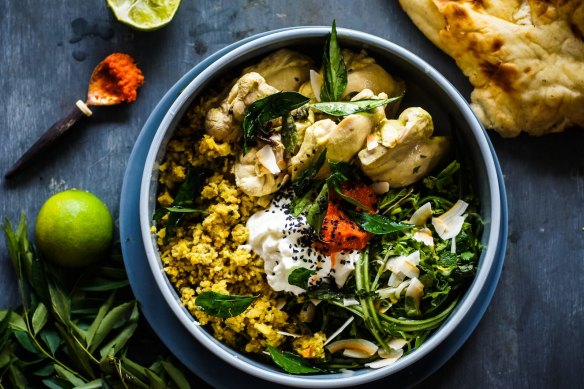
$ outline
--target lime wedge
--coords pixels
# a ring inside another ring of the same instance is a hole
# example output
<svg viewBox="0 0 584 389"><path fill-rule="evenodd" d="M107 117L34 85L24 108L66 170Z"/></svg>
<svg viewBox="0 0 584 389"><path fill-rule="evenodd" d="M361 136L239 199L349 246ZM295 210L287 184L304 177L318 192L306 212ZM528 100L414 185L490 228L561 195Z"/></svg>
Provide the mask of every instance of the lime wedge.
<svg viewBox="0 0 584 389"><path fill-rule="evenodd" d="M114 14L117 20L139 30L146 31L151 31L163 27L171 21L180 5L180 0L106 0L107 4Z"/></svg>

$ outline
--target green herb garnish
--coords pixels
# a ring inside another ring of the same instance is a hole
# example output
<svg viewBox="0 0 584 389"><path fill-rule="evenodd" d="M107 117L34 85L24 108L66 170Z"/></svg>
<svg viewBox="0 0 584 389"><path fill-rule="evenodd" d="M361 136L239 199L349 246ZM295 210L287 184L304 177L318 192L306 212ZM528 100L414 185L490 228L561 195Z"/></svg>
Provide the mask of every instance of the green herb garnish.
<svg viewBox="0 0 584 389"><path fill-rule="evenodd" d="M301 374L318 373L323 371L314 367L308 366L308 361L301 357L295 354L288 352L282 352L270 345L267 346L270 355L273 361L286 372L292 374Z"/></svg>
<svg viewBox="0 0 584 389"><path fill-rule="evenodd" d="M331 33L324 46L323 59L323 70L324 74L323 79L323 84L321 88L320 97L321 101L325 102L338 101L345 90L347 83L347 72L346 67L340 46L338 45L337 38L336 23L333 19Z"/></svg>
<svg viewBox="0 0 584 389"><path fill-rule="evenodd" d="M269 121L284 116L293 110L298 108L304 105L310 101L308 97L296 92L279 92L257 100L246 109L243 124L243 137L244 141L243 148L243 153L246 154L249 150L251 143L257 140L258 136L270 137L271 129L266 129L264 124Z"/></svg>
<svg viewBox="0 0 584 389"><path fill-rule="evenodd" d="M394 232L413 228L413 225L396 222L385 216L377 214L371 214L363 212L358 212L351 210L345 210L350 219L366 231L375 234L388 234Z"/></svg>
<svg viewBox="0 0 584 389"><path fill-rule="evenodd" d="M210 291L200 293L195 300L195 303L201 310L210 315L222 318L227 318L239 315L245 311L253 302L258 296L243 296L222 294Z"/></svg>
<svg viewBox="0 0 584 389"><path fill-rule="evenodd" d="M308 207L306 216L308 224L311 226L317 235L320 233L321 226L327 211L328 205L328 186L325 182L315 201Z"/></svg>
<svg viewBox="0 0 584 389"><path fill-rule="evenodd" d="M206 179L209 175L209 171L203 170L188 169L185 180L180 186L171 206L157 209L153 216L153 221L158 221L168 214L168 219L166 223L166 236L172 236L174 228L176 228L185 214L196 213L205 213L205 211L194 207L196 200L205 184Z"/></svg>
<svg viewBox="0 0 584 389"><path fill-rule="evenodd" d="M317 159L303 171L299 178L293 181L291 185L296 195L299 196L303 195L313 182L314 179L324 164L326 160L327 149L324 149L319 155Z"/></svg>
<svg viewBox="0 0 584 389"><path fill-rule="evenodd" d="M307 289L309 280L313 275L317 273L317 271L302 267L296 267L288 276L288 282L290 285L294 285L299 287L303 289Z"/></svg>
<svg viewBox="0 0 584 389"><path fill-rule="evenodd" d="M369 111L375 108L400 100L402 96L385 99L371 99L345 102L341 101L315 103L308 105L312 108L333 116L346 116L352 114Z"/></svg>
<svg viewBox="0 0 584 389"><path fill-rule="evenodd" d="M294 153L298 143L296 126L294 119L290 113L288 113L283 116L281 131L281 139L286 151L291 154Z"/></svg>

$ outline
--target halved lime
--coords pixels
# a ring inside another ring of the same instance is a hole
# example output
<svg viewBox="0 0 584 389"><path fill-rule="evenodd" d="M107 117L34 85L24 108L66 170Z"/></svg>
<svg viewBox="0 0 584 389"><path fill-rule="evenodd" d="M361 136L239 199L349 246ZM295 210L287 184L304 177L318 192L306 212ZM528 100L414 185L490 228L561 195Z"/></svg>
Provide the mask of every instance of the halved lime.
<svg viewBox="0 0 584 389"><path fill-rule="evenodd" d="M117 20L139 30L148 31L154 30L163 27L171 21L180 5L180 0L106 0L107 4L114 14Z"/></svg>

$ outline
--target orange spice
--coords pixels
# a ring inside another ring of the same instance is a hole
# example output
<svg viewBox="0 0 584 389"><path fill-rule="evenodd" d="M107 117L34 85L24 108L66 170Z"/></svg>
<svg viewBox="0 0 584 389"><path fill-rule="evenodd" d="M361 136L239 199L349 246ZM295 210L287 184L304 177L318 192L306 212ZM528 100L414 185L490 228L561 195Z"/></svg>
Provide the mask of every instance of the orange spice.
<svg viewBox="0 0 584 389"><path fill-rule="evenodd" d="M100 64L91 81L95 90L103 94L116 97L121 101L129 103L137 99L137 89L144 83L144 78L141 71L136 65L134 60L130 55L122 53L114 53L105 58Z"/></svg>
<svg viewBox="0 0 584 389"><path fill-rule="evenodd" d="M325 254L329 254L334 265L335 257L334 253L344 250L360 250L365 248L372 235L362 229L348 217L342 209L340 200L334 191L330 190L329 195L330 200L328 204L327 211L322 223L320 237L321 242L315 242L315 247ZM367 185L363 183L346 182L341 184L341 191L345 194L357 200L362 204L374 210L376 203L376 196L372 189Z"/></svg>

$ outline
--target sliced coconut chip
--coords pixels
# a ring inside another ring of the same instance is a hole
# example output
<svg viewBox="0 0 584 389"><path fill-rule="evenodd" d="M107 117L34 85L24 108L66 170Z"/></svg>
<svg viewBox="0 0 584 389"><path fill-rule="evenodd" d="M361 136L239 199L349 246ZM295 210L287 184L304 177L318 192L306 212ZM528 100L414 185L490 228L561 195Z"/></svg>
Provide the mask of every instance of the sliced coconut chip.
<svg viewBox="0 0 584 389"><path fill-rule="evenodd" d="M325 346L328 344L336 337L354 320L354 316L350 316L342 326L338 329L325 341L324 346Z"/></svg>
<svg viewBox="0 0 584 389"><path fill-rule="evenodd" d="M373 188L374 193L378 195L383 194L388 192L390 188L389 183L389 182L382 181L380 182L376 182L371 185L372 190Z"/></svg>
<svg viewBox="0 0 584 389"><path fill-rule="evenodd" d="M398 276L402 274L410 278L414 278L419 276L419 270L416 265L419 264L420 258L419 252L417 251L407 256L401 256L390 259L387 264L386 268L396 275L391 282L391 286L397 286L404 278Z"/></svg>
<svg viewBox="0 0 584 389"><path fill-rule="evenodd" d="M392 350L388 353L383 350L379 350L379 354L382 359L365 364L365 366L372 368L381 368L390 365L394 363L403 356L403 352L402 348L397 350Z"/></svg>
<svg viewBox="0 0 584 389"><path fill-rule="evenodd" d="M281 331L277 331L277 333L282 335L296 338L300 337L303 335L288 333L290 332Z"/></svg>
<svg viewBox="0 0 584 389"><path fill-rule="evenodd" d="M392 287L396 287L400 285L404 280L405 278L405 274L401 273L392 273L388 281L388 286Z"/></svg>
<svg viewBox="0 0 584 389"><path fill-rule="evenodd" d="M373 356L366 352L350 349L345 349L343 352L343 356L347 357L352 358L362 359L372 357L370 356Z"/></svg>
<svg viewBox="0 0 584 389"><path fill-rule="evenodd" d="M431 230L427 228L423 228L423 229L415 231L412 237L415 240L423 243L427 246L432 247L434 246L434 240L432 236L432 232Z"/></svg>
<svg viewBox="0 0 584 389"><path fill-rule="evenodd" d="M451 239L457 236L461 231L466 215L463 215L469 204L459 199L453 206L453 207L443 214L438 217L432 217L432 223L440 238L444 240Z"/></svg>
<svg viewBox="0 0 584 389"><path fill-rule="evenodd" d="M410 283L406 291L406 310L410 309L414 309L418 312L423 293L424 287L423 283L416 278L413 278Z"/></svg>
<svg viewBox="0 0 584 389"><path fill-rule="evenodd" d="M370 151L376 148L379 144L379 136L375 134L369 134L366 139L367 139L366 144L367 150Z"/></svg>
<svg viewBox="0 0 584 389"><path fill-rule="evenodd" d="M357 352L361 352L368 357L373 356L378 350L378 346L371 342L367 340L363 339L344 339L333 342L326 346L326 349L332 354L340 351L349 349Z"/></svg>
<svg viewBox="0 0 584 389"><path fill-rule="evenodd" d="M421 227L425 226L427 221L432 215L432 210L430 201L426 203L416 210L409 220L409 223Z"/></svg>
<svg viewBox="0 0 584 389"><path fill-rule="evenodd" d="M258 160L269 172L273 174L277 174L282 171L278 165L277 160L275 154L273 150L270 145L266 145L256 152Z"/></svg>
<svg viewBox="0 0 584 389"><path fill-rule="evenodd" d="M398 350L403 349L403 348L407 343L406 339L400 338L394 338L387 342L387 345L393 350ZM381 354L381 350L380 349L379 355L383 357Z"/></svg>
<svg viewBox="0 0 584 389"><path fill-rule="evenodd" d="M345 307L348 306L356 305L360 304L358 300L354 298L343 298L343 304Z"/></svg>
<svg viewBox="0 0 584 389"><path fill-rule="evenodd" d="M409 285L410 281L411 280L407 280L400 283L397 287L393 287L378 289L377 292L380 298L385 299L389 298L391 302L395 304L399 299L403 290Z"/></svg>
<svg viewBox="0 0 584 389"><path fill-rule="evenodd" d="M321 101L320 97L320 93L323 83L323 79L321 75L317 72L311 69L309 72L311 85L316 101L320 102Z"/></svg>

